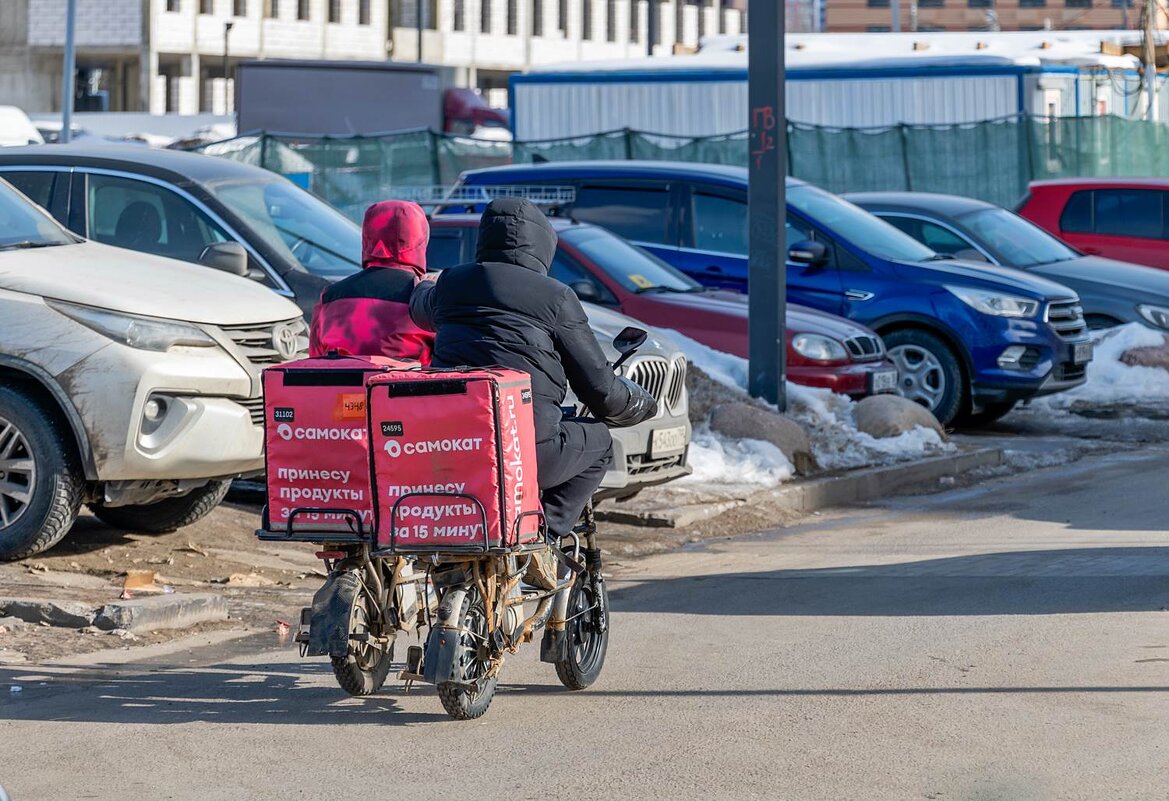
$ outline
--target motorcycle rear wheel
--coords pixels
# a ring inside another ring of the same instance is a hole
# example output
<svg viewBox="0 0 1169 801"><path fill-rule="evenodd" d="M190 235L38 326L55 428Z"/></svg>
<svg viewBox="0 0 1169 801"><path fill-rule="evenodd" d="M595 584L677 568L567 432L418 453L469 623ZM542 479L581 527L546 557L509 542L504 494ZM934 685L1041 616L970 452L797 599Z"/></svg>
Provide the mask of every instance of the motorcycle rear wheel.
<svg viewBox="0 0 1169 801"><path fill-rule="evenodd" d="M476 589L471 589L465 594L460 615L460 627L464 630L460 636L461 658L465 683L446 682L437 684L437 691L444 710L455 720L470 720L478 718L487 712L495 693L498 679L494 676L485 678L489 665L480 658L480 645L485 641L487 634L487 621L484 603Z"/></svg>
<svg viewBox="0 0 1169 801"><path fill-rule="evenodd" d="M562 684L570 690L582 690L594 683L602 670L607 650L609 628L607 624L602 632L596 622L596 607L598 603L606 621L610 620L607 590L602 582L599 597L588 574L581 574L574 585L569 598L566 634L565 659L555 662L556 672Z"/></svg>
<svg viewBox="0 0 1169 801"><path fill-rule="evenodd" d="M392 641L387 649L382 649L373 644L350 638L348 652L342 657L331 657L332 668L339 686L351 696L359 697L371 695L382 688L391 669L393 657L393 646ZM352 598L349 634L373 634L370 622L369 600L356 573L350 572L338 577L338 592L349 594Z"/></svg>

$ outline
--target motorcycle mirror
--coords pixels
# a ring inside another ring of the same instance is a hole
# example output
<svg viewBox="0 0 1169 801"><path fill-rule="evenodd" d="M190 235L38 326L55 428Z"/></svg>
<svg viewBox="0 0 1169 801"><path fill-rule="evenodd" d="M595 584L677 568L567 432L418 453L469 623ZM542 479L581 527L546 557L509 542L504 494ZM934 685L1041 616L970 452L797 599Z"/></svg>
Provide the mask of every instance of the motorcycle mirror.
<svg viewBox="0 0 1169 801"><path fill-rule="evenodd" d="M613 346L621 356L614 365L615 370L644 344L648 337L648 332L643 329L630 326L623 329L613 340Z"/></svg>
<svg viewBox="0 0 1169 801"><path fill-rule="evenodd" d="M198 259L198 263L242 277L248 275L247 251L238 242L219 242L205 246Z"/></svg>

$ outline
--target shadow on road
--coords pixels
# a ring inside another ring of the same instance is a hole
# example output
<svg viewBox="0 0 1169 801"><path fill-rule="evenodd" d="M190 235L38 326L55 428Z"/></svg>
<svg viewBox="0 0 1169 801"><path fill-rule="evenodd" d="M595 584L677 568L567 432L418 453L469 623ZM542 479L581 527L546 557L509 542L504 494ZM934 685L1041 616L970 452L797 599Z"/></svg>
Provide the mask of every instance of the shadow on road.
<svg viewBox="0 0 1169 801"><path fill-rule="evenodd" d="M1003 552L882 565L734 573L647 580L630 587L611 589L611 601L616 612L636 612L725 615L907 616L1033 615L1164 610L1169 607L1169 547L1126 547Z"/></svg>
<svg viewBox="0 0 1169 801"><path fill-rule="evenodd" d="M0 719L66 722L97 722L168 725L197 721L233 724L328 725L335 724L400 725L448 720L447 715L403 713L392 695L402 692L398 689L368 698L351 698L334 685L329 664L297 663L294 669L266 664L221 664L189 669L154 667L146 671L137 666L102 666L61 674L34 667L0 668L0 685L7 694L9 685L22 686L22 693L0 700ZM326 676L330 686L307 685L305 679ZM414 693L433 693L432 687L417 687Z"/></svg>

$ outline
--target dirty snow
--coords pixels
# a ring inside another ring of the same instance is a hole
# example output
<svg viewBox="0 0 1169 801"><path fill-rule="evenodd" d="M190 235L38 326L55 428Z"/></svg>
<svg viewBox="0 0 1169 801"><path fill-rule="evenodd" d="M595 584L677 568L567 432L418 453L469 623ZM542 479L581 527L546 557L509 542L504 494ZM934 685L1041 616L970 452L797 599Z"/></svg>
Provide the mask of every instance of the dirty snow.
<svg viewBox="0 0 1169 801"><path fill-rule="evenodd" d="M920 427L893 438L878 439L857 430L854 421L855 402L848 397L826 390L787 383L788 415L804 425L811 437L813 454L823 470L837 470L905 461L954 450L956 446L943 440L935 431ZM776 483L791 477L791 471L779 479L782 472L777 465L763 466L758 450L746 456L735 449L752 440L736 442L708 430L698 429L695 434L696 447L692 445L690 463L696 475L710 475L726 469L729 474L728 482L758 483L773 470ZM745 394L748 382L747 359L715 350L676 331L669 331L690 362L696 365L716 381Z"/></svg>
<svg viewBox="0 0 1169 801"><path fill-rule="evenodd" d="M713 432L703 424L694 430L690 444L689 461L693 471L691 475L680 479L678 483L695 483L773 486L788 480L794 475L794 467L779 448L769 442L750 439L735 440Z"/></svg>
<svg viewBox="0 0 1169 801"><path fill-rule="evenodd" d="M1064 409L1085 404L1112 405L1124 404L1151 405L1169 404L1169 371L1155 367L1131 366L1122 363L1121 358L1126 351L1136 348L1161 346L1165 344L1165 334L1139 323L1130 323L1094 334L1095 354L1087 369L1087 381L1081 386L1069 391L1037 400L1032 405L1037 408Z"/></svg>

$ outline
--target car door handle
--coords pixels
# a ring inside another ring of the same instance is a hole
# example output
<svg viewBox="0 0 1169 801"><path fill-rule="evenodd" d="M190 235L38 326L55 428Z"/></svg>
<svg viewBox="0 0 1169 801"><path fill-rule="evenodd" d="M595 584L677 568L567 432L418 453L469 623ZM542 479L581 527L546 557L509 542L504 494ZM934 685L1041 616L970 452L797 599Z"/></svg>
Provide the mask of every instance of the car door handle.
<svg viewBox="0 0 1169 801"><path fill-rule="evenodd" d="M874 293L861 290L850 289L845 291L845 297L850 300L857 301L867 301L872 299L875 295Z"/></svg>

